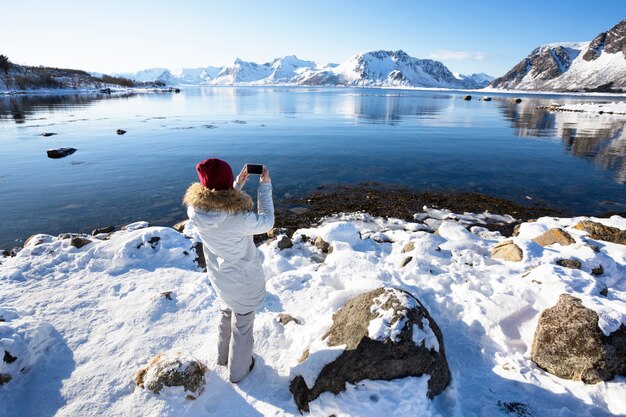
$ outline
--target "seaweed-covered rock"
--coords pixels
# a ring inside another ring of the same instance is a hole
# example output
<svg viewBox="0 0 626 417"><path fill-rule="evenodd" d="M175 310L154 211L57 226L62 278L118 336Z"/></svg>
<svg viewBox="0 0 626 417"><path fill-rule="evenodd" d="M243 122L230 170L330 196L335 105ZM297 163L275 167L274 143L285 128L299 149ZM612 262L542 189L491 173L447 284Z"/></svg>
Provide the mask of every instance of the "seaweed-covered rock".
<svg viewBox="0 0 626 417"><path fill-rule="evenodd" d="M150 390L158 394L165 387L182 386L185 390L199 394L202 390L205 384L205 377L206 367L201 363L190 355L177 351L169 351L157 354L150 362L147 366L139 370L134 378L137 385Z"/></svg>
<svg viewBox="0 0 626 417"><path fill-rule="evenodd" d="M626 245L626 231L615 227L606 226L600 223L591 221L581 221L573 228L587 232L592 239L605 241L615 243Z"/></svg>
<svg viewBox="0 0 626 417"><path fill-rule="evenodd" d="M77 151L77 149L68 147L69 148L63 148L51 149L47 150L47 156L52 159L58 159L71 155Z"/></svg>
<svg viewBox="0 0 626 417"><path fill-rule="evenodd" d="M428 396L432 398L442 392L450 381L450 374L446 358L442 335L437 325L428 312L416 298L404 291L392 288L380 288L353 298L333 315L333 324L323 338L329 347L345 345L345 350L334 360L324 366L317 376L311 389L307 386L307 382L302 375L298 375L291 381L290 390L300 411L309 411L308 403L324 392L338 393L346 389L346 383L355 383L364 379L381 380L389 380L411 376L429 375L428 388Z"/></svg>
<svg viewBox="0 0 626 417"><path fill-rule="evenodd" d="M531 359L541 368L559 377L566 379L578 380L588 383L596 383L612 379L616 375L626 375L626 327L622 324L620 328L608 336L604 335L598 326L599 317L596 312L583 306L581 300L568 294L562 294L555 306L543 311L539 319L532 346Z"/></svg>

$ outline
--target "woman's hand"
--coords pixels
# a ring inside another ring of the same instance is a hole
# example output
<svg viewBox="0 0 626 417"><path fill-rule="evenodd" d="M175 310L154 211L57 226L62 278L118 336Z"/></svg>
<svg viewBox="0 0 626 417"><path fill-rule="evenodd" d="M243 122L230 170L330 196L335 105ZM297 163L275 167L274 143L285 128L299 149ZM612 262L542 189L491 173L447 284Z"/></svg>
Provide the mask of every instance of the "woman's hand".
<svg viewBox="0 0 626 417"><path fill-rule="evenodd" d="M244 185L248 178L247 166L245 163L239 175L236 178L237 187L238 189L242 189Z"/></svg>
<svg viewBox="0 0 626 417"><path fill-rule="evenodd" d="M267 166L263 166L263 171L260 178L260 183L267 183L271 182L271 179L269 174L269 170Z"/></svg>

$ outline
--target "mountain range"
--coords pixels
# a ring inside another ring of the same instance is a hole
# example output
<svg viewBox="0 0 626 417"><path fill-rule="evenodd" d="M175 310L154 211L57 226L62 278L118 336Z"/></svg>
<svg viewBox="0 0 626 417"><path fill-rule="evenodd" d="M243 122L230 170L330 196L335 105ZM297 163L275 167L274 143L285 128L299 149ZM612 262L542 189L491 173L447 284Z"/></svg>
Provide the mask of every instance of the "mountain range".
<svg viewBox="0 0 626 417"><path fill-rule="evenodd" d="M559 91L620 91L626 88L626 18L607 31L599 34L592 41L548 44L537 47L525 58L503 76L492 81L489 87L509 89Z"/></svg>
<svg viewBox="0 0 626 417"><path fill-rule="evenodd" d="M379 50L357 54L341 64L329 64L322 66L312 61L302 60L293 55L277 58L271 62L260 64L237 58L231 66L184 69L176 74L165 68L148 69L134 73L115 74L138 81L161 81L171 85L181 84L202 85L281 85L326 86L393 87L419 87L462 88L469 89L486 87L494 78L483 73L470 75L454 74L441 62L428 59L419 59L410 56L402 50L394 51Z"/></svg>

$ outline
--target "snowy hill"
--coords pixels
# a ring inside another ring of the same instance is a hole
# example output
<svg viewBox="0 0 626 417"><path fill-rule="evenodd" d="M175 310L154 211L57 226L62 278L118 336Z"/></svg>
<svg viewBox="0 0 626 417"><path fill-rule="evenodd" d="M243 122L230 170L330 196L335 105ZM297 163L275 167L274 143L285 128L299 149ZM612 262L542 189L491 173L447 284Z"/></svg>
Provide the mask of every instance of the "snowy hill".
<svg viewBox="0 0 626 417"><path fill-rule="evenodd" d="M121 74L137 81L159 80L171 84L226 85L285 85L340 86L409 87L467 88L481 88L487 85L493 78L485 74L455 75L441 62L425 59L418 59L400 51L372 51L355 55L342 64L330 64L322 66L311 61L301 60L294 55L277 58L270 62L261 64L237 58L232 65L223 68L211 67L183 70L182 74L173 73L163 68L146 70L133 74Z"/></svg>
<svg viewBox="0 0 626 417"><path fill-rule="evenodd" d="M198 231L188 223L183 234L168 228L137 224L109 235L85 236L87 244L78 249L69 236L35 235L14 257L0 258L0 354L4 348L4 361L0 361L0 417L67 416L301 416L288 389L293 370L301 366L299 358L314 345L318 350L307 361L334 355L333 350L319 342L332 323L333 314L353 296L387 285L408 291L422 302L441 329L453 382L433 400L427 399L427 376L385 380L364 380L336 395L326 392L311 403L311 416L571 416L605 416L626 414L626 378L594 384L562 379L543 371L530 360L533 337L541 313L555 304L561 293L570 293L599 314L598 330L609 334L626 321L626 245L595 240L573 226L585 218L544 217L520 225L518 235L510 239L525 253L519 262L491 258L490 250L505 237L479 226L487 221L512 222L512 217L488 214L454 214L448 211L424 208L412 222L374 217L361 213L328 217L318 226L294 232L293 247L280 250L277 239L260 245L267 284L267 297L256 315L254 329L256 368L239 384L229 384L226 369L216 364L216 326L221 304L205 273L197 269L193 247ZM157 395L134 385L133 375L157 353L174 349L184 351L206 364L206 389L188 400L182 386L165 388ZM531 239L557 226L569 232L575 243L542 248ZM626 230L626 219L615 216L592 221ZM332 253L324 254L312 243L318 236L334 247ZM276 317L283 312L295 316L300 323L279 324ZM558 265L559 259L578 258L581 270ZM604 268L598 277L593 275L599 264Z"/></svg>
<svg viewBox="0 0 626 417"><path fill-rule="evenodd" d="M525 90L580 90L601 88L605 90L616 89L626 89L626 19L607 31L600 34L591 42L566 43L556 43L543 45L535 49L525 58L503 76L493 80L490 86L496 88L518 89Z"/></svg>

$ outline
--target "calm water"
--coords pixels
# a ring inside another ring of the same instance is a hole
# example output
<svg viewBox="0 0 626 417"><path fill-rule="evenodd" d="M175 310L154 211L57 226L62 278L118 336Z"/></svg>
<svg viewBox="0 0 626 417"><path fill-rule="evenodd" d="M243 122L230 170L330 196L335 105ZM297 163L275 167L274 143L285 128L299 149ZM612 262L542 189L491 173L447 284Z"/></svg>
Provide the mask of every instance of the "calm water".
<svg viewBox="0 0 626 417"><path fill-rule="evenodd" d="M196 179L195 163L212 155L228 160L236 172L244 162L261 163L270 166L276 199L300 196L321 184L374 181L406 185L417 190L475 191L524 203L539 203L587 214L626 210L626 119L607 115L571 113L550 113L535 107L553 102L580 103L584 98L556 96L526 96L520 105L511 104L506 95L493 95L493 102L462 101L463 92L446 92L363 89L277 88L187 88L180 94L150 94L119 96L80 95L0 97L0 248L9 248L35 232L55 234L68 231L88 231L98 226L119 225L142 219L167 226L185 217L180 201L187 186ZM46 148L73 147L79 150L65 159L47 159ZM124 136L114 134L119 127L129 132ZM55 136L41 137L42 132L53 132ZM250 183L245 189L255 192Z"/></svg>

